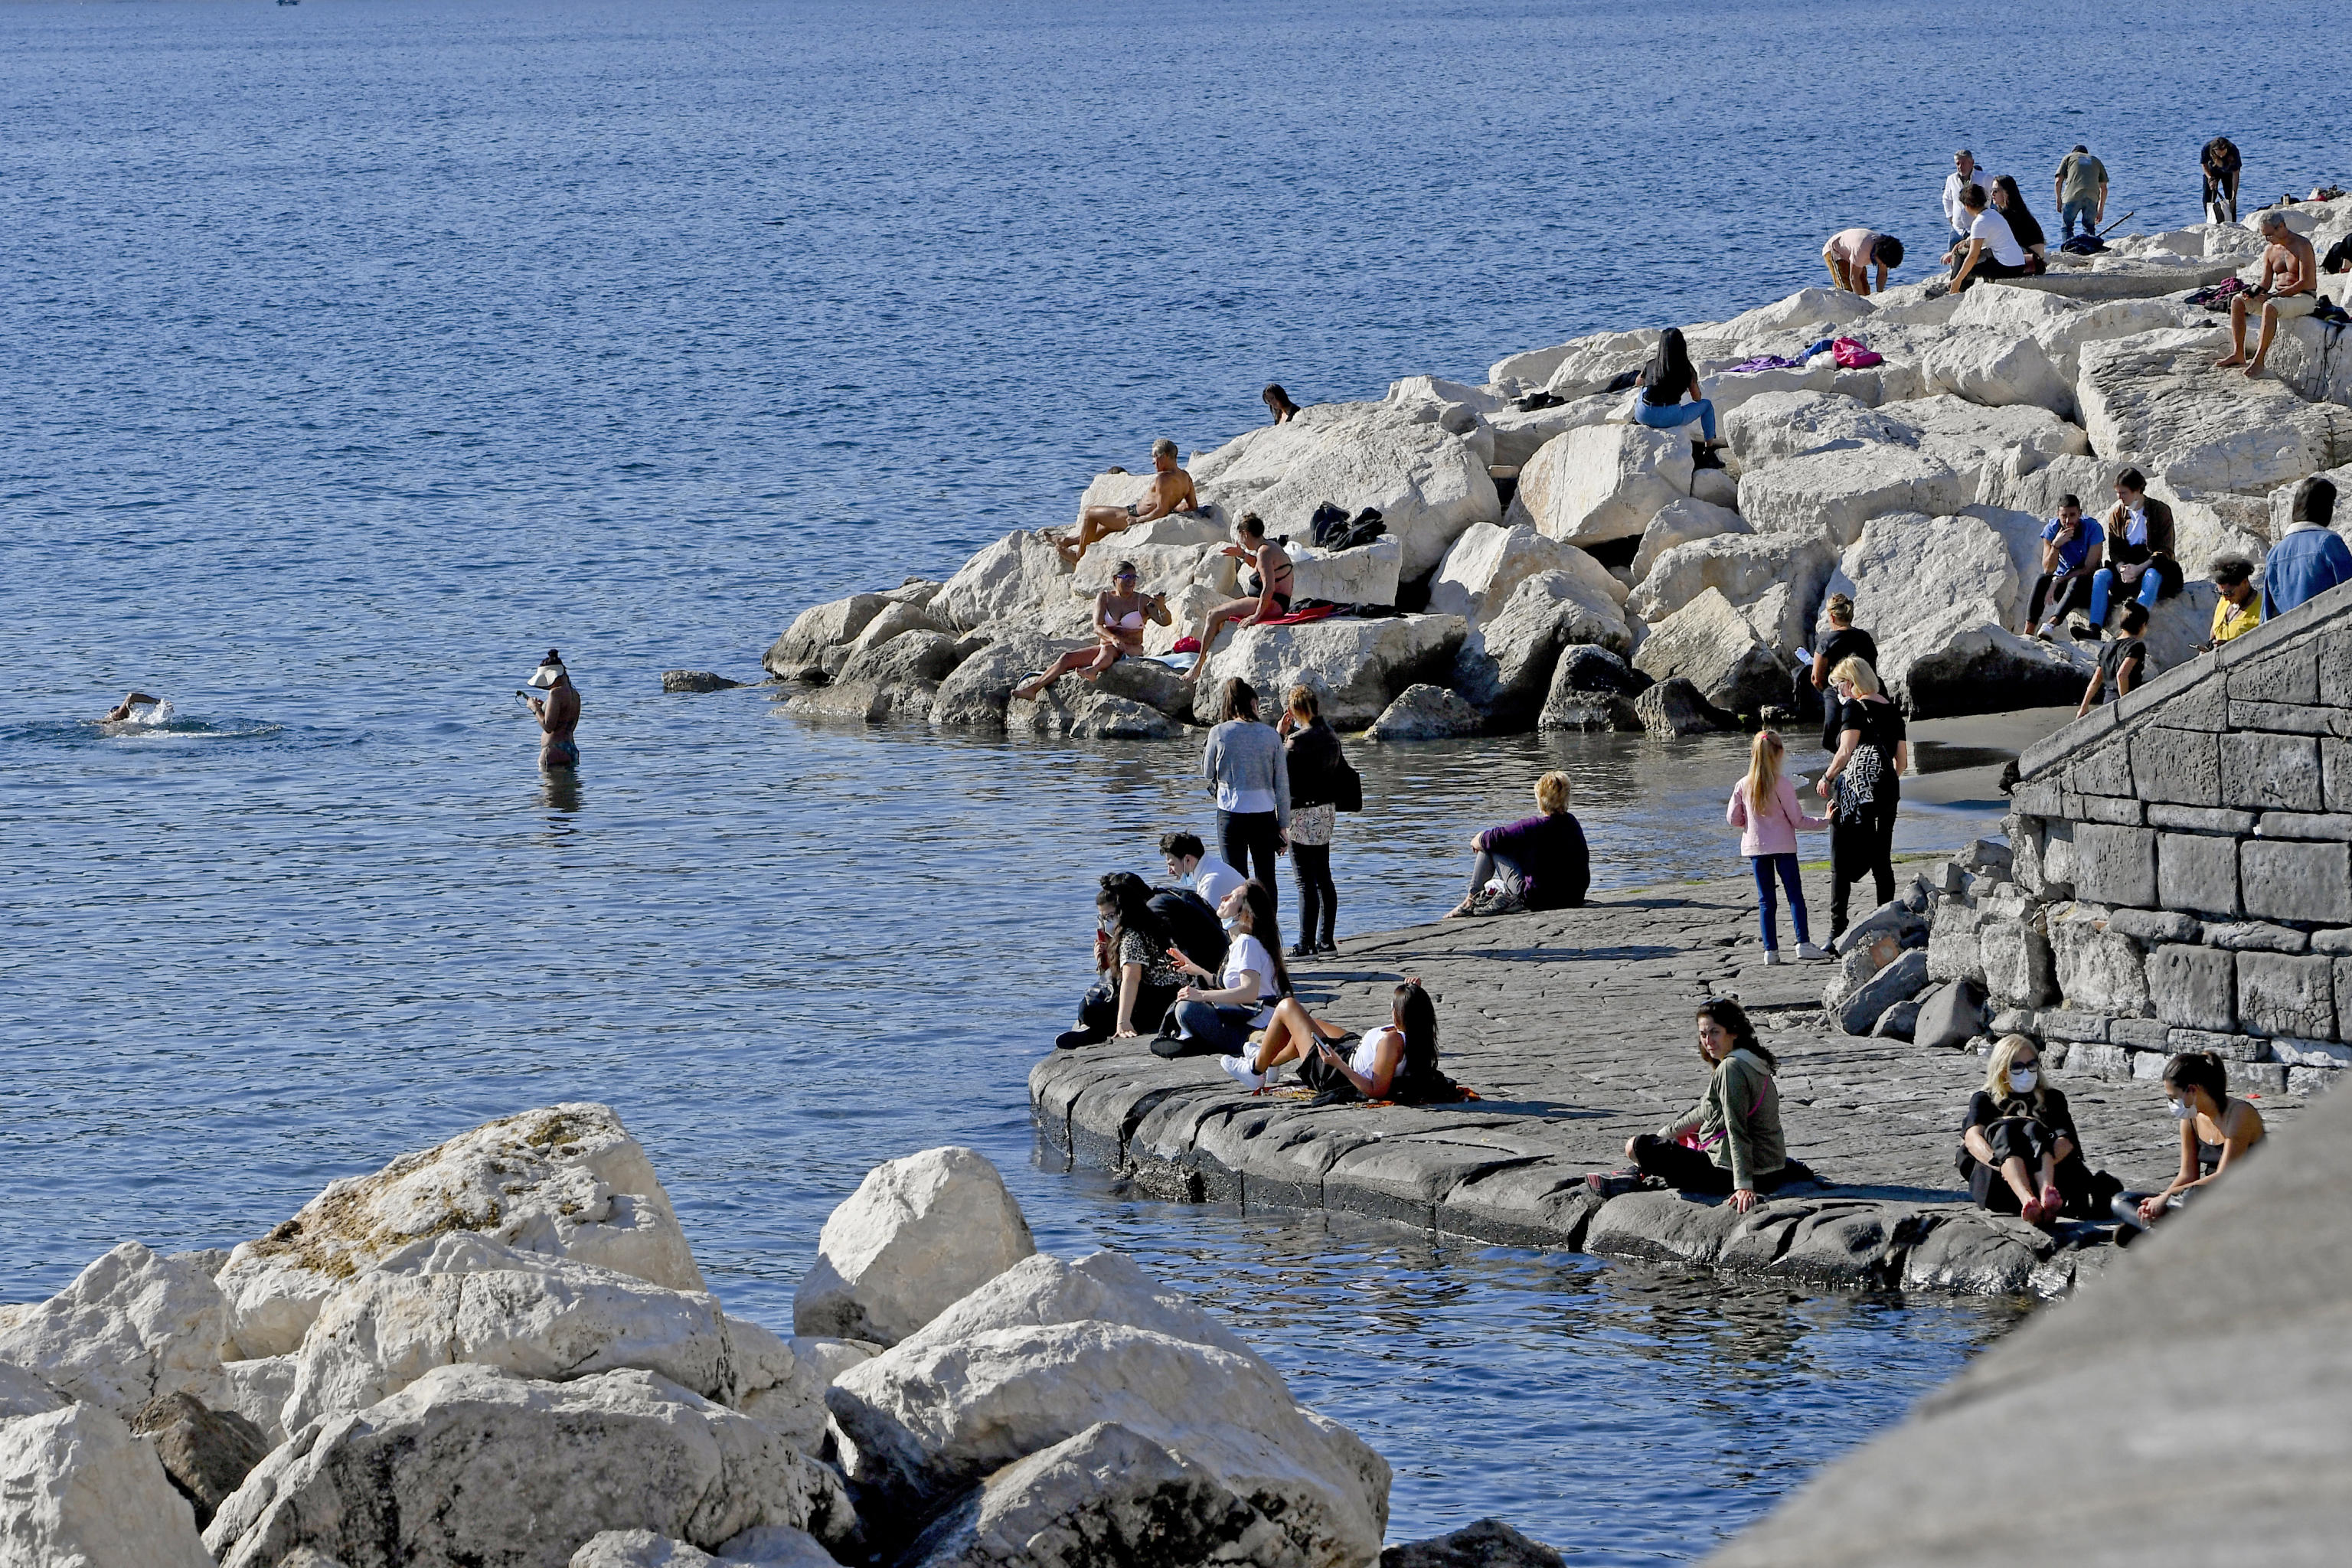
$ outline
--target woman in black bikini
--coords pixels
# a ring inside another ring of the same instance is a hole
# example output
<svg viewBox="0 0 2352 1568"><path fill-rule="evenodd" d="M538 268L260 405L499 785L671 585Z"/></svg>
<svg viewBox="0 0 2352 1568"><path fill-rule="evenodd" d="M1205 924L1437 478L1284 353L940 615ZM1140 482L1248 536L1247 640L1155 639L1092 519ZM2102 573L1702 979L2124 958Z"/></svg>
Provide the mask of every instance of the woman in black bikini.
<svg viewBox="0 0 2352 1568"><path fill-rule="evenodd" d="M1236 523L1237 542L1224 546L1223 553L1247 562L1241 585L1247 597L1228 601L1211 609L1198 635L1200 652L1192 669L1183 678L1187 685L1196 681L1206 662L1215 637L1226 623L1251 626L1286 615L1291 607L1294 564L1283 547L1266 538L1263 521L1255 513L1246 513Z"/></svg>
<svg viewBox="0 0 2352 1568"><path fill-rule="evenodd" d="M2128 1226L2145 1229L2210 1185L2263 1140L2267 1131L2260 1112L2247 1100L2229 1097L2225 1064L2214 1052L2176 1054L2167 1064L2162 1080L2170 1113L2180 1124L2181 1163L2171 1184L2152 1195L2126 1191L2112 1201L2113 1214Z"/></svg>

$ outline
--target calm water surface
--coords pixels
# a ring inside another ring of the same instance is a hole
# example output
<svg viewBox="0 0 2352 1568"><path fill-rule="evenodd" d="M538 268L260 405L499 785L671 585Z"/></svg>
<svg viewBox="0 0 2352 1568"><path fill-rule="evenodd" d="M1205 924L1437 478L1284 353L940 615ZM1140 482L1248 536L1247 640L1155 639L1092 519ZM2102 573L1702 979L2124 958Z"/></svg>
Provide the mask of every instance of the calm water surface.
<svg viewBox="0 0 2352 1568"><path fill-rule="evenodd" d="M755 673L760 650L807 603L952 567L1006 528L1064 520L1085 476L1167 434L1202 450L1246 427L1269 377L1307 400L1374 395L1401 374L1477 375L1496 356L1603 326L1721 317L1812 279L1820 234L1861 220L1928 242L1950 146L2036 174L2087 138L2146 224L2195 219L2194 144L2224 129L2247 147L2250 193L2337 177L2296 61L2327 58L2318 5L2238 7L2273 68L2243 81L2210 70L2209 8L2142 5L2129 51L2104 58L2109 8L2053 3L2000 20L1908 5L900 5L215 3L0 5L0 547L8 632L0 687L0 1298L37 1298L126 1236L173 1248L257 1235L334 1177L519 1107L573 1097L611 1101L649 1147L729 1306L781 1325L822 1217L874 1160L952 1138L998 1160L1052 1249L1122 1247L1230 1314L1319 1407L1362 1430L1395 1464L1400 1539L1496 1511L1595 1563L1692 1557L1950 1372L2011 1320L2001 1306L1794 1298L1506 1250L1456 1250L1376 1227L1169 1207L1032 1166L1022 1079L1084 979L1090 879L1206 816L1186 745L1049 746L814 726L776 714L760 691L663 698L664 667ZM1533 771L1569 768L1606 886L1737 869L1718 817L1738 743L1534 738L1363 755L1378 809L1342 835L1342 937L1443 909L1472 826L1520 812ZM579 784L544 785L512 687L550 642L564 647L587 698ZM86 721L134 684L175 700L174 731L110 738ZM1906 841L1951 843L1963 825L1922 815Z"/></svg>

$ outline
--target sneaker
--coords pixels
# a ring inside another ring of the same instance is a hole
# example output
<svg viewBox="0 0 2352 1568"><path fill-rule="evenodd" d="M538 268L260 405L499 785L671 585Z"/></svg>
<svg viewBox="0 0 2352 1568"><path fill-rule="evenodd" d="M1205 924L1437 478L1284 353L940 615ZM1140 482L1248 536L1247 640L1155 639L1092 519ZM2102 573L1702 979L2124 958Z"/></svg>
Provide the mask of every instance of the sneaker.
<svg viewBox="0 0 2352 1568"><path fill-rule="evenodd" d="M1221 1065L1223 1070L1238 1083L1254 1092L1263 1089L1265 1084L1265 1078L1251 1069L1246 1056L1236 1055L1221 1058Z"/></svg>
<svg viewBox="0 0 2352 1568"><path fill-rule="evenodd" d="M2072 637L2078 642L2095 642L2099 640L2101 633L2097 627L2090 626L2074 626L2070 628Z"/></svg>
<svg viewBox="0 0 2352 1568"><path fill-rule="evenodd" d="M1764 963L1769 966L1780 966L1785 962L1780 952L1776 949L1766 949L1764 954Z"/></svg>
<svg viewBox="0 0 2352 1568"><path fill-rule="evenodd" d="M1307 942L1302 942L1294 944L1288 949L1287 956L1292 959L1305 959L1315 955L1316 950Z"/></svg>
<svg viewBox="0 0 2352 1568"><path fill-rule="evenodd" d="M1811 962L1827 961L1832 956L1829 952L1808 942L1802 942L1798 944L1796 951L1797 956L1801 961Z"/></svg>

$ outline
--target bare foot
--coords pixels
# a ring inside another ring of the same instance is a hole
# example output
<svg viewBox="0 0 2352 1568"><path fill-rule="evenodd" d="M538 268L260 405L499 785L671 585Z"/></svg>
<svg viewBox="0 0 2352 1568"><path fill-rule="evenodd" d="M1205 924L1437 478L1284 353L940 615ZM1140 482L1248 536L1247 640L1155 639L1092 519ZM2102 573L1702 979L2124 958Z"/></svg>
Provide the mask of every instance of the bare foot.
<svg viewBox="0 0 2352 1568"><path fill-rule="evenodd" d="M1441 918L1445 919L1466 918L1472 913L1472 902L1466 898L1462 903Z"/></svg>
<svg viewBox="0 0 2352 1568"><path fill-rule="evenodd" d="M2214 362L2214 368L2228 368L2246 364L2242 353L2233 353Z"/></svg>
<svg viewBox="0 0 2352 1568"><path fill-rule="evenodd" d="M2263 368L2262 362L2256 361L2246 364L2242 373L2247 379L2255 379L2259 377Z"/></svg>
<svg viewBox="0 0 2352 1568"><path fill-rule="evenodd" d="M1010 694L1012 700L1034 700L1042 688L1041 683L1032 682L1014 687Z"/></svg>

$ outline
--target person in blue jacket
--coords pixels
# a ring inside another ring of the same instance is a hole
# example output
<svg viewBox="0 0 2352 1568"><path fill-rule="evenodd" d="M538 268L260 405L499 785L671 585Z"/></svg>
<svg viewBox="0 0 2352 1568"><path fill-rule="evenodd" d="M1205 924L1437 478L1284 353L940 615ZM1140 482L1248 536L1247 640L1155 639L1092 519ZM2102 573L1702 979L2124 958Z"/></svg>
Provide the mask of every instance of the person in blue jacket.
<svg viewBox="0 0 2352 1568"><path fill-rule="evenodd" d="M2352 549L2330 527L2336 493L2335 485L2326 478L2311 477L2300 481L2292 499L2290 526L2264 560L2263 621L2271 620L2341 584L2352 581Z"/></svg>

